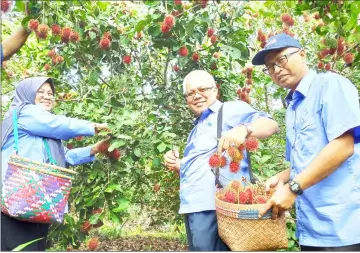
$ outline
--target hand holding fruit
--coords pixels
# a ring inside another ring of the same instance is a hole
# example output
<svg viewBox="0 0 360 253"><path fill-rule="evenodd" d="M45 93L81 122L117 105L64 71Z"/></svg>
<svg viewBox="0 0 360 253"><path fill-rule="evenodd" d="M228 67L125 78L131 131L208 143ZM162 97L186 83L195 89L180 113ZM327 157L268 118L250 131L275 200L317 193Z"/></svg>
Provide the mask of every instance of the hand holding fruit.
<svg viewBox="0 0 360 253"><path fill-rule="evenodd" d="M180 168L180 164L179 153L178 151L169 150L164 156L165 163L164 165L170 170L174 170L178 172L179 172Z"/></svg>
<svg viewBox="0 0 360 253"><path fill-rule="evenodd" d="M110 145L110 142L109 144L110 137L108 137L94 144L92 148L91 149L90 154L93 155L97 154L98 153L103 153L107 152L108 149Z"/></svg>
<svg viewBox="0 0 360 253"><path fill-rule="evenodd" d="M240 126L238 127L232 128L232 129L228 131L220 138L218 146L218 150L217 153L220 154L225 150L229 149L231 146L235 146L237 147L244 143L245 140L247 135L247 131L245 126Z"/></svg>
<svg viewBox="0 0 360 253"><path fill-rule="evenodd" d="M108 127L107 123L94 123L94 127L95 131L96 134L103 130L109 132L111 131Z"/></svg>

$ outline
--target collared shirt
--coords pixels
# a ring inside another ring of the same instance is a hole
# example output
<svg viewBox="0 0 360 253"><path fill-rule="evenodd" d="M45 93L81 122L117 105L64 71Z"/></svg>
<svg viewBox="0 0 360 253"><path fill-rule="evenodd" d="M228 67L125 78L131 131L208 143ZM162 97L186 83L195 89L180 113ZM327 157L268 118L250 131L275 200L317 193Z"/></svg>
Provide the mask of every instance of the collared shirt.
<svg viewBox="0 0 360 253"><path fill-rule="evenodd" d="M52 114L48 112L38 105L26 105L20 112L18 120L19 144L19 156L36 161L46 163L46 153L43 141L43 137L66 140L80 135L89 136L94 135L94 130L93 123L83 120ZM96 158L90 154L91 147L83 147L85 148L71 149L72 150L65 149L65 155L66 163L73 165L77 165L93 161ZM12 132L8 137L4 145L1 150L2 166L2 182L5 177L7 168L8 168L7 164L10 157L14 152L14 137Z"/></svg>
<svg viewBox="0 0 360 253"><path fill-rule="evenodd" d="M360 111L358 99L358 91L349 80L337 74L328 72L319 74L311 70L302 80L294 92L290 92L287 97L288 106L286 116L286 157L291 165L291 179L303 171L327 144L349 130L353 129L355 143L354 154L349 158L329 176L313 186L305 190L303 194L297 197L296 204L297 226L297 236L302 246L332 247L343 246L360 243L360 228L359 224L360 214L360 146L359 142L360 132Z"/></svg>
<svg viewBox="0 0 360 253"><path fill-rule="evenodd" d="M216 152L217 146L217 120L218 112L222 104L220 101L217 101L203 112L200 117L196 120L196 124L190 133L188 138L186 147L184 151L184 156L181 161L180 176L180 208L179 213L190 213L211 210L215 210L215 200L214 195L216 190L215 185L215 177L208 162L210 157ZM231 129L242 124L247 124L261 117L267 117L271 118L271 116L263 112L259 112L246 103L241 101L233 101L231 102L225 102L223 108L223 114L222 133L226 132ZM220 169L220 181L223 185L227 185L231 180L240 179L243 175L249 179L248 163L245 152L244 154L245 158L241 162L241 167L238 173L231 173L228 167Z"/></svg>

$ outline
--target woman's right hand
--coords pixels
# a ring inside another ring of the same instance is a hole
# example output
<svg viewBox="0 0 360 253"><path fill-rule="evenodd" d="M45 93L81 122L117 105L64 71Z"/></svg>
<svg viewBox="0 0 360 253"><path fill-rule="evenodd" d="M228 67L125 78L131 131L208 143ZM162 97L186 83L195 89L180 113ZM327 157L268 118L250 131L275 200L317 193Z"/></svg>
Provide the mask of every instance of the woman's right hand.
<svg viewBox="0 0 360 253"><path fill-rule="evenodd" d="M179 172L180 168L180 164L179 153L178 151L169 150L164 156L165 163L163 164L170 170L174 170L178 172Z"/></svg>
<svg viewBox="0 0 360 253"><path fill-rule="evenodd" d="M108 132L112 132L111 131L108 127L107 123L94 123L95 134L97 134L101 131L103 130Z"/></svg>

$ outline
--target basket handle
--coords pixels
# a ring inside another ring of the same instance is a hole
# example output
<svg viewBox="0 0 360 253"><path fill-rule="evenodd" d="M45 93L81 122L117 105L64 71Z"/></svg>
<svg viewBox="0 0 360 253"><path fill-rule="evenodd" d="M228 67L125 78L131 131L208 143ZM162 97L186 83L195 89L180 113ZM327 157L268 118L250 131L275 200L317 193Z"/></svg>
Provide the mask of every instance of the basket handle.
<svg viewBox="0 0 360 253"><path fill-rule="evenodd" d="M225 104L222 104L219 110L219 112L217 118L217 139L218 143L221 137L222 130L223 106ZM248 167L250 179L251 184L255 184L257 180L256 179L254 176L251 163L251 158L250 153L246 150L247 157L248 161ZM223 188L223 186L220 181L219 176L219 168L216 168L215 171L215 185L218 185L218 188Z"/></svg>
<svg viewBox="0 0 360 253"><path fill-rule="evenodd" d="M18 126L18 120L17 111L15 108L13 111L13 122L14 140L14 145L15 153L18 154L19 150L19 145ZM51 164L56 165L57 163L55 159L53 158L48 142L45 138L43 138L43 142L45 146L46 151L48 155L49 160Z"/></svg>

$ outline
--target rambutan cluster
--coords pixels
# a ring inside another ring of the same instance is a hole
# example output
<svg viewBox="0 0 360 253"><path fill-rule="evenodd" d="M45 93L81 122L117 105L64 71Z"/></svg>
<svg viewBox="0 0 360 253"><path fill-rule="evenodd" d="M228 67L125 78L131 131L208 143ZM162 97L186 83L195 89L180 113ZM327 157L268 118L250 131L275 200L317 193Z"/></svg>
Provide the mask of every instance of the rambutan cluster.
<svg viewBox="0 0 360 253"><path fill-rule="evenodd" d="M226 187L217 193L217 197L221 200L229 203L236 204L265 204L268 200L270 196L262 189L257 185L249 185L244 177L242 181L236 180L231 181Z"/></svg>
<svg viewBox="0 0 360 253"><path fill-rule="evenodd" d="M167 15L164 19L163 23L161 25L161 32L166 33L170 32L170 31L173 27L175 24L175 17L172 15Z"/></svg>
<svg viewBox="0 0 360 253"><path fill-rule="evenodd" d="M110 48L111 43L112 41L112 37L110 32L105 32L103 35L102 39L100 40L99 45L100 48L105 50Z"/></svg>
<svg viewBox="0 0 360 253"><path fill-rule="evenodd" d="M252 73L254 68L253 67L251 64L247 64L242 70L242 73L247 76L246 77L245 83L243 87L243 88L237 90L237 95L238 95L240 100L250 104L251 101L250 98L249 94L251 90L252 84Z"/></svg>
<svg viewBox="0 0 360 253"><path fill-rule="evenodd" d="M229 167L229 171L233 173L237 173L240 169L240 164L244 157L243 152L246 148L249 152L257 151L259 143L257 138L253 137L250 137L246 139L245 143L241 145L238 147L230 147L226 150L227 154L230 159ZM217 153L215 153L210 157L208 162L211 168L223 168L227 166L227 161L226 157L221 155Z"/></svg>

